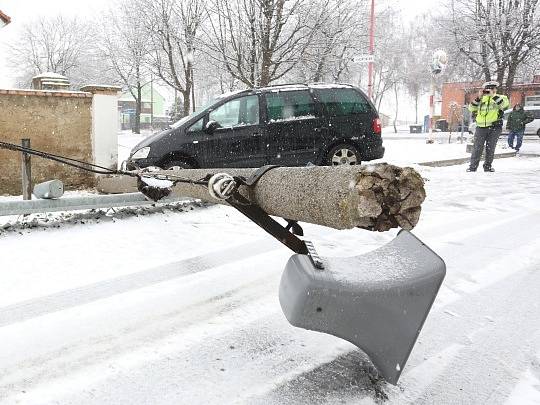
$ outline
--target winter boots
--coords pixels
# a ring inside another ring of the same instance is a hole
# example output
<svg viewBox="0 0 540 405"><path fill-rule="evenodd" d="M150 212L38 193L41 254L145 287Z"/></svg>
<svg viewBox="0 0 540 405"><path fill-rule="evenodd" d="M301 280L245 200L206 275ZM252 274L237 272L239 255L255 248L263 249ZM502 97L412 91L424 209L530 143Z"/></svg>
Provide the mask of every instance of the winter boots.
<svg viewBox="0 0 540 405"><path fill-rule="evenodd" d="M489 166L484 166L484 172L495 172L495 169L493 167ZM468 172L476 172L477 170L478 169L473 167L469 167L465 170Z"/></svg>

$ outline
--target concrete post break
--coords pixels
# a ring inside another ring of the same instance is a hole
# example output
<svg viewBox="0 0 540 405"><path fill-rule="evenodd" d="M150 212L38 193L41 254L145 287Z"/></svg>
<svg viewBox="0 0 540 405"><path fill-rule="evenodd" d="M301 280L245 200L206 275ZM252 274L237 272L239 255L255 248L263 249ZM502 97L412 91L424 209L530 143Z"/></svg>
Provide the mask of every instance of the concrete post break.
<svg viewBox="0 0 540 405"><path fill-rule="evenodd" d="M201 169L147 172L139 171L139 179L125 176L103 177L98 182L98 188L104 192L123 192L136 191L137 187L156 201L161 195L189 197L222 204L230 204L296 253L289 260L282 275L279 291L279 301L284 314L293 326L330 334L353 343L366 353L382 377L396 385L444 278L446 269L444 261L409 231L418 223L422 203L426 196L422 177L413 168L401 168L386 164L365 166L321 167L273 167L268 170L246 169ZM296 237L301 233L291 225L291 220L313 223L338 229L360 228L372 231L384 231L399 227L403 228L393 241L369 253L352 257L320 258L313 243ZM148 190L149 184L157 187L156 178L165 182L166 194ZM282 226L268 215L287 218L289 226ZM233 186L232 197L220 198L228 194L235 178L245 179ZM250 181L256 173L262 173L255 182Z"/></svg>

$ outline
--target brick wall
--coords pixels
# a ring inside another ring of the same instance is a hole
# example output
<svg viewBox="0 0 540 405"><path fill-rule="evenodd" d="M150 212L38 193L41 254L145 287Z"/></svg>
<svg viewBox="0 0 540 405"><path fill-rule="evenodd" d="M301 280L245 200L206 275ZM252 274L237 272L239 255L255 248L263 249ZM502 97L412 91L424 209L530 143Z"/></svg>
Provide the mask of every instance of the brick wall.
<svg viewBox="0 0 540 405"><path fill-rule="evenodd" d="M33 148L84 161L92 162L92 93L81 92L24 90L0 90L0 140L13 143L20 144L21 138L30 138ZM94 186L94 176L78 170L32 156L32 175L34 183L57 178L64 182L66 189L70 189ZM21 195L21 180L20 154L0 149L0 195L9 194Z"/></svg>
<svg viewBox="0 0 540 405"><path fill-rule="evenodd" d="M478 92L481 88L482 82L475 82L465 83L444 83L442 89L442 108L441 112L442 118L449 120L451 111L450 107L453 102L455 102L459 105L466 105L477 96ZM533 83L526 84L518 83L508 96L512 107L516 104L519 103L523 104L526 96L531 96L540 93L540 82L537 83L533 81Z"/></svg>
<svg viewBox="0 0 540 405"><path fill-rule="evenodd" d="M517 89L511 92L510 97L510 101L512 108L515 104L519 103L523 105L525 102L525 98L528 96L533 96L537 94L539 94L540 89L540 85L539 85L536 90L531 88L532 89Z"/></svg>
<svg viewBox="0 0 540 405"><path fill-rule="evenodd" d="M442 96L441 117L449 121L451 114L451 109L450 107L454 102L461 106L467 104L469 101L469 95L482 85L482 82L475 82L469 83L462 82L458 83L444 83L442 89Z"/></svg>

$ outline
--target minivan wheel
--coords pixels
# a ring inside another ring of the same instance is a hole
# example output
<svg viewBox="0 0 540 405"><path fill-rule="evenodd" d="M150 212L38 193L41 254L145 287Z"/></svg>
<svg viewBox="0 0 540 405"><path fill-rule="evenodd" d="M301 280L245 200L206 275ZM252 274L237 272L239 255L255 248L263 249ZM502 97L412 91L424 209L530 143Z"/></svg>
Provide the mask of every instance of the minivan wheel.
<svg viewBox="0 0 540 405"><path fill-rule="evenodd" d="M193 165L183 160L174 160L176 161L171 161L166 163L163 168L166 170L173 170L190 169L194 168Z"/></svg>
<svg viewBox="0 0 540 405"><path fill-rule="evenodd" d="M356 165L361 164L360 154L356 148L350 145L344 144L340 144L330 149L330 150L327 156L327 164L331 166L352 165Z"/></svg>
<svg viewBox="0 0 540 405"><path fill-rule="evenodd" d="M537 132L537 134L540 138L540 128Z"/></svg>

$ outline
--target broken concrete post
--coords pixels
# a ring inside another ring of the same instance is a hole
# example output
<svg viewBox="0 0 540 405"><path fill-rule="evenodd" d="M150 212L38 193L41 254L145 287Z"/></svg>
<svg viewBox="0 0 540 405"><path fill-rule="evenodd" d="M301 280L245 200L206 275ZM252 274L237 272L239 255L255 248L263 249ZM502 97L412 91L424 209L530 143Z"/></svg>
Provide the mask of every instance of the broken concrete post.
<svg viewBox="0 0 540 405"><path fill-rule="evenodd" d="M338 229L348 229L356 227L374 231L384 231L398 227L409 230L415 226L419 219L422 203L426 196L422 177L413 168L402 168L387 164L335 167L281 167L270 170L250 189L244 186L240 187L239 192L249 200L258 205L268 214L284 218L326 226ZM189 180L201 180L209 174L224 172L234 176L242 176L247 178L257 169L192 169L194 170L164 171L160 173L173 173ZM98 182L98 189L103 193L136 191L136 179L123 176L101 178ZM186 183L177 183L172 188L172 196L194 198L216 203L226 204L226 202L212 198L204 186Z"/></svg>

